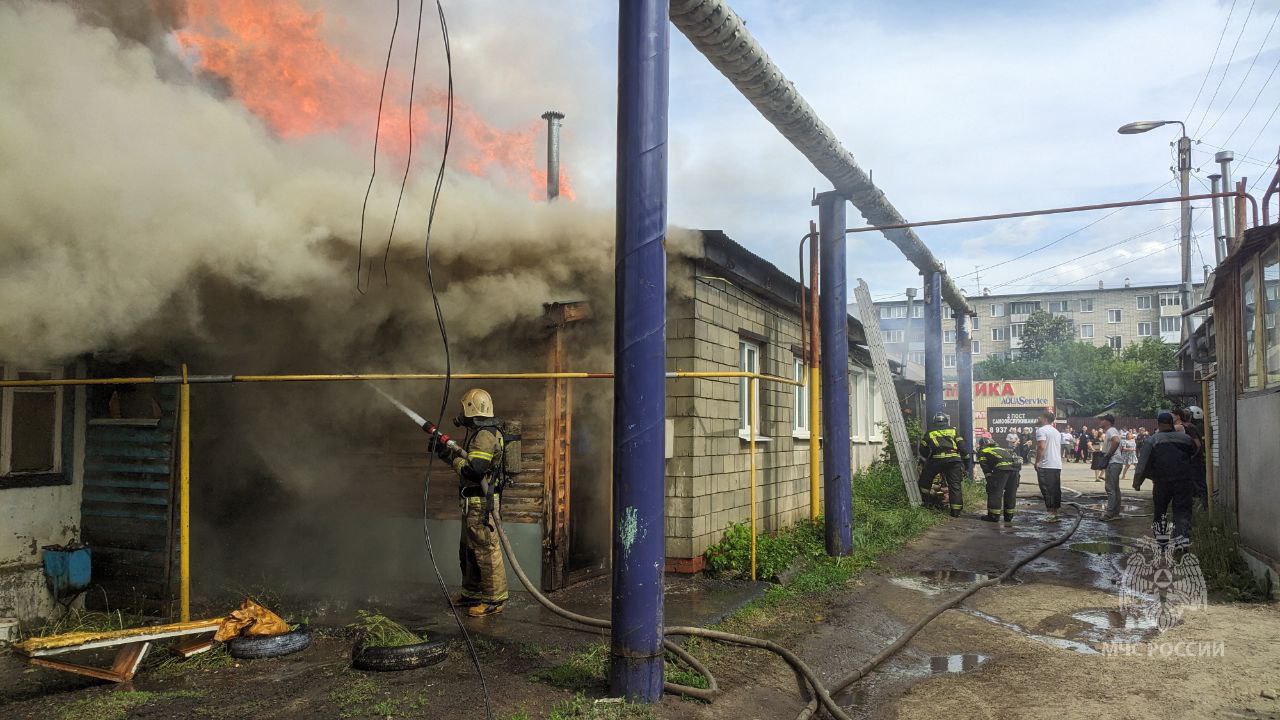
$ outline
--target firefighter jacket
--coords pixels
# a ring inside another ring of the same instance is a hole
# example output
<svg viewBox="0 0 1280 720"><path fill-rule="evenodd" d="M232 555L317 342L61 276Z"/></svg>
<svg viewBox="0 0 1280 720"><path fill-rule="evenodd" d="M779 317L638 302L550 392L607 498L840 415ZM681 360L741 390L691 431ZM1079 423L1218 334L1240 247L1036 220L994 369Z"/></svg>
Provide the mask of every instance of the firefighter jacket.
<svg viewBox="0 0 1280 720"><path fill-rule="evenodd" d="M1134 486L1139 488L1143 480L1150 479L1156 482L1189 482L1193 480L1192 460L1198 452L1193 438L1182 432L1162 430L1153 435L1144 445L1135 471Z"/></svg>
<svg viewBox="0 0 1280 720"><path fill-rule="evenodd" d="M968 458L968 452L963 443L957 434L955 428L948 427L929 431L921 439L919 445L920 456L928 460L945 461L959 460L963 457Z"/></svg>
<svg viewBox="0 0 1280 720"><path fill-rule="evenodd" d="M982 467L985 477L991 477L996 471L1017 470L1021 467L1021 460L1010 450L994 445L989 445L978 450L977 455L978 464Z"/></svg>
<svg viewBox="0 0 1280 720"><path fill-rule="evenodd" d="M504 448L502 433L496 425L485 424L469 434L464 443L464 454L453 458L452 467L459 474L461 494L467 497L480 497L496 489L496 482L503 460L502 456Z"/></svg>

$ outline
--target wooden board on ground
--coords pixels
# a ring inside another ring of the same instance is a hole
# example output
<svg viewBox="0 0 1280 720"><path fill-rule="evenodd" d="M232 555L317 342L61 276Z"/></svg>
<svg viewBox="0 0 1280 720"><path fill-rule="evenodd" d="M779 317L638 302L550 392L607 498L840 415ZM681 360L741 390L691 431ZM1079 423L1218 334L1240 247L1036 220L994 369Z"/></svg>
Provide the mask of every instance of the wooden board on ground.
<svg viewBox="0 0 1280 720"><path fill-rule="evenodd" d="M898 462L906 491L913 506L919 506L922 501L917 482L918 472L914 458L915 450L911 445L897 397L882 340L878 321L867 284L859 277L855 296L873 364L876 382L884 407Z"/></svg>

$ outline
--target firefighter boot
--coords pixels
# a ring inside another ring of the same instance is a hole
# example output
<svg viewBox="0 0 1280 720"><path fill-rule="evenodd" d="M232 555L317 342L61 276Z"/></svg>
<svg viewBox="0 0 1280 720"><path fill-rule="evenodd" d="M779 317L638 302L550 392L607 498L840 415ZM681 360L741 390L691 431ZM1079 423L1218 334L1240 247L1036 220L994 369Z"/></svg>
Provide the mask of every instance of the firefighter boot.
<svg viewBox="0 0 1280 720"><path fill-rule="evenodd" d="M991 522L997 522L999 519L999 514L991 512L989 512L980 518L982 521Z"/></svg>

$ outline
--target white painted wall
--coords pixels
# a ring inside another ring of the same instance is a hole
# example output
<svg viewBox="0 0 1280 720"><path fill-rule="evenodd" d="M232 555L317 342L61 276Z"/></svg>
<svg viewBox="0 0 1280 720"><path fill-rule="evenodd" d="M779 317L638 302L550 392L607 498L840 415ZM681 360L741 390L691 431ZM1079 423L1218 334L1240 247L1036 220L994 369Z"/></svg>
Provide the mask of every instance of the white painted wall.
<svg viewBox="0 0 1280 720"><path fill-rule="evenodd" d="M73 423L72 463L68 471L72 473L72 484L42 487L0 489L0 617L16 617L25 623L54 616L57 605L47 587L42 572L41 548L45 545L63 543L80 537L80 510L83 481L86 406L84 388L74 388L74 413L63 421Z"/></svg>

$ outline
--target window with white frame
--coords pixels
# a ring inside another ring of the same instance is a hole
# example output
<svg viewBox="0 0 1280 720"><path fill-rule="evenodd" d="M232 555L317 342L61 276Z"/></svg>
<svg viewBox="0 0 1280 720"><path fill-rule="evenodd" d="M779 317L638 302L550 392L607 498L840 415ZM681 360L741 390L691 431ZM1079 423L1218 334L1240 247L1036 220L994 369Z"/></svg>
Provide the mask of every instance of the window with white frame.
<svg viewBox="0 0 1280 720"><path fill-rule="evenodd" d="M1094 303L1093 299L1089 298L1084 298L1079 300L1080 306L1080 312L1093 312L1094 308Z"/></svg>
<svg viewBox="0 0 1280 720"><path fill-rule="evenodd" d="M1021 338L1025 325L1024 323L1014 323L1009 326L1009 337L1012 339L1017 339Z"/></svg>
<svg viewBox="0 0 1280 720"><path fill-rule="evenodd" d="M905 341L905 331L900 329L896 330L882 330L883 342L886 344L897 344Z"/></svg>
<svg viewBox="0 0 1280 720"><path fill-rule="evenodd" d="M1121 336L1108 336L1107 339L1109 347L1117 352L1121 350L1122 344L1122 340Z"/></svg>
<svg viewBox="0 0 1280 720"><path fill-rule="evenodd" d="M1116 324L1122 322L1122 313L1120 309L1108 309L1108 324Z"/></svg>
<svg viewBox="0 0 1280 720"><path fill-rule="evenodd" d="M1137 325L1137 335L1140 337L1150 337L1152 334L1152 322L1139 322Z"/></svg>
<svg viewBox="0 0 1280 720"><path fill-rule="evenodd" d="M1056 313L1063 313L1068 312L1069 302L1068 300L1061 300L1057 301L1049 301L1049 312Z"/></svg>
<svg viewBox="0 0 1280 720"><path fill-rule="evenodd" d="M971 341L971 353L976 355L981 353L981 345L979 340L975 339Z"/></svg>
<svg viewBox="0 0 1280 720"><path fill-rule="evenodd" d="M1094 325L1090 324L1082 324L1080 327L1080 337L1083 339L1090 339L1094 338Z"/></svg>
<svg viewBox="0 0 1280 720"><path fill-rule="evenodd" d="M1007 356L1006 353L1000 352L993 352L989 354L988 359L997 361L1006 359Z"/></svg>
<svg viewBox="0 0 1280 720"><path fill-rule="evenodd" d="M1021 301L1019 302L1013 302L1009 304L1009 311L1011 315L1026 315L1040 310L1040 301Z"/></svg>
<svg viewBox="0 0 1280 720"><path fill-rule="evenodd" d="M1152 295L1138 295L1136 298L1136 308L1140 310L1147 309L1151 309L1152 305Z"/></svg>
<svg viewBox="0 0 1280 720"><path fill-rule="evenodd" d="M1005 305L1002 303L994 303L990 305L990 317L1001 317L1005 315Z"/></svg>
<svg viewBox="0 0 1280 720"><path fill-rule="evenodd" d="M762 347L760 343L754 341L742 339L739 345L739 371L750 373L760 373L762 357ZM739 433L745 436L750 433L749 414L750 393L749 384L753 380L749 378L739 378ZM757 436L761 434L761 417L760 388L757 382L754 407L755 413L755 428Z"/></svg>
<svg viewBox="0 0 1280 720"><path fill-rule="evenodd" d="M918 319L923 317L923 303L912 303L911 308L910 314L911 318Z"/></svg>
<svg viewBox="0 0 1280 720"><path fill-rule="evenodd" d="M1182 318L1179 316L1160 317L1160 332L1165 333L1180 332L1181 330Z"/></svg>
<svg viewBox="0 0 1280 720"><path fill-rule="evenodd" d="M1159 306L1164 307L1168 306L1175 307L1181 307L1181 298L1179 293L1175 292L1163 292L1159 294Z"/></svg>
<svg viewBox="0 0 1280 720"><path fill-rule="evenodd" d="M975 314L970 318L971 324L971 329L975 330L979 329L979 317Z"/></svg>
<svg viewBox="0 0 1280 720"><path fill-rule="evenodd" d="M903 319L907 317L907 309L905 305L893 305L891 306L882 306L879 310L879 317L882 319Z"/></svg>
<svg viewBox="0 0 1280 720"><path fill-rule="evenodd" d="M909 362L920 364L924 364L925 360L925 353L922 351L913 351L908 354L908 358Z"/></svg>
<svg viewBox="0 0 1280 720"><path fill-rule="evenodd" d="M801 358L793 358L793 365L794 373L793 378L797 381L805 383L794 387L793 406L793 435L797 437L809 438L810 388L806 380L806 366Z"/></svg>
<svg viewBox="0 0 1280 720"><path fill-rule="evenodd" d="M956 367L957 363L957 358L956 354L943 354L943 367L948 369Z"/></svg>
<svg viewBox="0 0 1280 720"><path fill-rule="evenodd" d="M996 327L991 329L991 341L1003 341L1007 340L1007 327Z"/></svg>
<svg viewBox="0 0 1280 720"><path fill-rule="evenodd" d="M862 433L861 422L861 392L862 374L856 370L849 373L850 436L854 439L859 439Z"/></svg>
<svg viewBox="0 0 1280 720"><path fill-rule="evenodd" d="M0 476L36 475L62 472L62 387L19 387L3 389L0 395ZM23 369L15 367L0 368L0 376L7 380L46 380L63 378L61 369Z"/></svg>
<svg viewBox="0 0 1280 720"><path fill-rule="evenodd" d="M943 330L943 342L949 344L954 344L956 341L956 330Z"/></svg>

